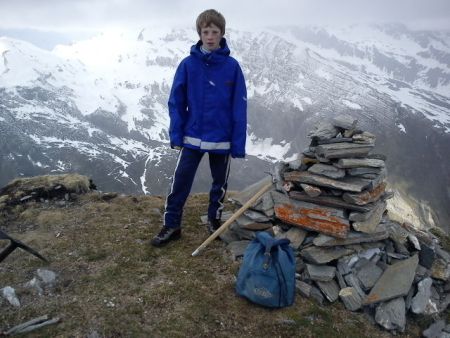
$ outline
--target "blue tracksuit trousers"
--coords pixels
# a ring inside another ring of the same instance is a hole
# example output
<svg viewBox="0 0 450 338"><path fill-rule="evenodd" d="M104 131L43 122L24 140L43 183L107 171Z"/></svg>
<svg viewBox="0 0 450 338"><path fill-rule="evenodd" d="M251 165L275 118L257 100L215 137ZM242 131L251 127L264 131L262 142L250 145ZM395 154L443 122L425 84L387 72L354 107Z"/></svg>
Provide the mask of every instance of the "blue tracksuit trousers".
<svg viewBox="0 0 450 338"><path fill-rule="evenodd" d="M181 221L184 205L192 187L196 171L205 152L188 148L184 148L180 151L172 181L171 187L166 201L164 217L164 225L168 227L177 227L181 226ZM212 220L221 218L221 214L224 206L223 203L226 191L230 165L230 154L220 154L208 153L211 173L213 181L211 186L208 213L208 218Z"/></svg>

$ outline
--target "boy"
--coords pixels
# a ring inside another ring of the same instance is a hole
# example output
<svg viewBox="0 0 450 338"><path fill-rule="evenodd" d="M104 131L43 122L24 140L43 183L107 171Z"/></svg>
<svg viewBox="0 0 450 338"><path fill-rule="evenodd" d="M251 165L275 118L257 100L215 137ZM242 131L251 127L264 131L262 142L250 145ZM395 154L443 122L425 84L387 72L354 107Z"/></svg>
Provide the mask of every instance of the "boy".
<svg viewBox="0 0 450 338"><path fill-rule="evenodd" d="M247 113L247 105L245 81L240 67L237 61L229 56L230 52L224 37L225 29L225 19L218 11L211 9L203 12L197 17L196 26L200 41L191 48L190 55L181 61L175 75L168 104L170 119L169 135L171 147L180 150L169 194L166 201L163 228L151 241L152 246L160 246L181 237L181 221L184 204L190 192L196 171L204 152L208 153L211 174L213 179L208 210L208 230L211 234L220 227L220 221L227 184L230 162L230 154L234 158L245 158L245 152Z"/></svg>

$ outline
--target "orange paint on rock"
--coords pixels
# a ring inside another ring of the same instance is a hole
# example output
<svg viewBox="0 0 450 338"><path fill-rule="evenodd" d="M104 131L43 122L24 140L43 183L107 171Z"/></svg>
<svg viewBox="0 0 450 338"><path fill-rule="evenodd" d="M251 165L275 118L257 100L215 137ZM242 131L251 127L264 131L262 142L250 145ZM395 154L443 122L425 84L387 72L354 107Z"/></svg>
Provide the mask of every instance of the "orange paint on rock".
<svg viewBox="0 0 450 338"><path fill-rule="evenodd" d="M275 212L277 217L281 220L287 223L304 228L320 232L332 236L340 238L346 238L348 232L350 227L349 222L344 219L331 215L331 213L324 209L320 208L306 209L308 208L295 208L291 205L285 204L275 205Z"/></svg>

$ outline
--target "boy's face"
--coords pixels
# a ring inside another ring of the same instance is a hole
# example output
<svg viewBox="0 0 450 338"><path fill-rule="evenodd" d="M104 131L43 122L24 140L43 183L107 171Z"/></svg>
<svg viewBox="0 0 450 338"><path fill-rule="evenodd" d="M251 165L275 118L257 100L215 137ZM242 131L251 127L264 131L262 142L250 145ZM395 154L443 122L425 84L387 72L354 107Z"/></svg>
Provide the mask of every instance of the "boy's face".
<svg viewBox="0 0 450 338"><path fill-rule="evenodd" d="M201 35L200 37L203 44L203 48L208 49L206 50L212 51L217 49L220 47L220 43L221 39L223 36L219 27L218 27L212 23L211 24L202 28L201 29Z"/></svg>

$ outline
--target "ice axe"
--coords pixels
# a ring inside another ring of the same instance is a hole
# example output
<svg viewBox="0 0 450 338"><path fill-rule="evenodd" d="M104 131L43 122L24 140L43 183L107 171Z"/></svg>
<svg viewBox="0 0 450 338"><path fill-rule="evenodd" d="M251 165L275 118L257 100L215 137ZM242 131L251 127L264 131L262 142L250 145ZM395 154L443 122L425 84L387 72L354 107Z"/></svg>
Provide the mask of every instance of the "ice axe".
<svg viewBox="0 0 450 338"><path fill-rule="evenodd" d="M0 262L1 262L11 253L17 248L20 248L26 251L42 260L47 263L48 263L47 259L45 258L36 251L20 241L15 239L11 237L1 230L0 231L0 240L8 240L11 242L10 243L4 250L0 252Z"/></svg>
<svg viewBox="0 0 450 338"><path fill-rule="evenodd" d="M239 209L208 238L192 253L192 256L196 256L208 245L224 232L225 232L230 225L242 214L250 207L266 192L272 187L273 183L272 181L265 185L251 198Z"/></svg>

